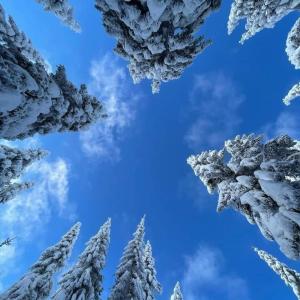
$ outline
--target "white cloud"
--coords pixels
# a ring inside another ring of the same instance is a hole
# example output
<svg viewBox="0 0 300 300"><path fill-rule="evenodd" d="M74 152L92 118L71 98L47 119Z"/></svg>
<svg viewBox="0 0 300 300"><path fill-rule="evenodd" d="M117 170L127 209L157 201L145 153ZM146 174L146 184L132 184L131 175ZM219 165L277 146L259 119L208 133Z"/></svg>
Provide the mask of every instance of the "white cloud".
<svg viewBox="0 0 300 300"><path fill-rule="evenodd" d="M191 256L186 257L186 263L184 275L182 283L183 285L184 296L186 300L211 300L215 299L232 300L240 299L247 300L249 299L249 293L247 283L241 278L235 275L230 274L227 270L224 270L225 261L222 253L218 250L210 247L200 246L195 253Z"/></svg>
<svg viewBox="0 0 300 300"><path fill-rule="evenodd" d="M68 199L68 194L69 184L68 177L70 167L64 159L60 158L50 161L45 158L30 165L26 170L20 181L30 181L35 184L31 189L19 193L15 199L13 199L1 207L0 216L0 225L1 229L0 240L1 241L8 237L15 238L11 246L3 247L0 250L0 269L2 270L0 276L0 289L3 289L3 279L8 271L12 274L16 273L22 264L20 260L25 251L31 246L31 243L35 243L36 238L45 231L47 224L54 215L57 219L57 215L73 219L75 215L75 209ZM26 142L15 142L9 143L9 146L21 148L27 148L40 146L38 139L30 139Z"/></svg>
<svg viewBox="0 0 300 300"><path fill-rule="evenodd" d="M194 150L199 150L200 146L205 145L210 147L214 147L222 145L225 139L232 137L232 135L236 133L236 129L239 125L241 121L238 112L240 106L244 99L244 97L238 90L234 82L227 76L221 72L198 75L195 78L194 85L190 97L192 111L198 115L188 130L185 137L188 146Z"/></svg>
<svg viewBox="0 0 300 300"><path fill-rule="evenodd" d="M293 138L298 139L300 139L300 119L298 115L298 114L293 113L285 111L285 112L280 113L275 122L267 124L268 125L264 126L262 130L265 134L267 139L271 139L283 134L287 134Z"/></svg>
<svg viewBox="0 0 300 300"><path fill-rule="evenodd" d="M104 104L108 118L99 122L87 130L80 133L80 139L84 153L90 157L104 158L114 160L118 160L120 157L120 150L118 144L124 132L124 129L130 126L135 117L135 106L138 96L134 95L130 90L131 85L127 80L126 72L125 68L118 66L117 60L110 55L105 55L101 60L92 62L90 73L92 80L89 86L89 91L100 99Z"/></svg>

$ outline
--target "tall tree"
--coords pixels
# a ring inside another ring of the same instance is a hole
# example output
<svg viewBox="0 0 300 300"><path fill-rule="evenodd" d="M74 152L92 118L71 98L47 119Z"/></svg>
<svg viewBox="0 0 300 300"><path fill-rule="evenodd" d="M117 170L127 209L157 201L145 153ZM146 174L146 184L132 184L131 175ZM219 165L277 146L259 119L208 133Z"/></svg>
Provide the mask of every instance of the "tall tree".
<svg viewBox="0 0 300 300"><path fill-rule="evenodd" d="M177 282L174 289L173 294L171 296L170 300L182 300L184 299L181 291L180 283L178 282Z"/></svg>
<svg viewBox="0 0 300 300"><path fill-rule="evenodd" d="M295 67L296 69L300 69L300 17L295 23L288 35L286 43L286 52L290 61ZM295 98L300 96L300 83L296 83L290 90L286 96L283 100L283 102L287 105L289 105Z"/></svg>
<svg viewBox="0 0 300 300"><path fill-rule="evenodd" d="M116 272L115 277L115 282L108 298L110 300L144 300L145 298L143 287L145 286L146 282L146 272L143 258L144 252L144 237L145 229L144 227L145 217L143 217L137 228L136 232L133 235L133 239L129 242L125 248L119 265Z"/></svg>
<svg viewBox="0 0 300 300"><path fill-rule="evenodd" d="M64 266L66 260L70 255L74 244L78 236L80 228L80 223L76 223L63 237L60 242L44 251L39 259L21 279L0 296L0 300L41 300L45 299L49 296L52 286L52 275Z"/></svg>
<svg viewBox="0 0 300 300"><path fill-rule="evenodd" d="M102 271L104 267L108 248L110 240L110 235L111 221L109 218L108 221L103 225L95 236L93 236L87 244L85 250L80 256L75 266L65 273L59 283L60 287L56 293L52 297L53 300L100 300L100 295L103 289L102 284L103 280Z"/></svg>
<svg viewBox="0 0 300 300"><path fill-rule="evenodd" d="M81 85L79 90L72 83L67 80L64 66L59 66L55 74L51 74L47 72L45 67L42 63L39 55L35 52L23 33L18 33L22 38L22 42L15 36L15 32L19 32L11 17L7 23L2 6L1 6L0 13L0 25L1 29L0 34L0 138L11 139L22 139L33 135L37 133L42 134L46 134L52 132L73 131L77 131L104 117L102 104L94 97L90 96L85 85Z"/></svg>
<svg viewBox="0 0 300 300"><path fill-rule="evenodd" d="M152 251L152 247L150 241L147 241L147 242L144 249L144 262L146 274L146 283L144 287L145 295L145 300L154 300L155 298L155 294L157 293L161 293L162 289L161 285L158 281L156 275L157 274L155 266L155 261L153 257Z"/></svg>
<svg viewBox="0 0 300 300"><path fill-rule="evenodd" d="M22 190L29 189L32 185L32 183L24 182L26 183L17 183L11 181L14 180L21 176L21 175L28 166L37 160L41 159L46 155L45 151L39 149L21 150L3 145L0 145L0 203L4 203L14 198L16 194Z"/></svg>
<svg viewBox="0 0 300 300"><path fill-rule="evenodd" d="M68 0L35 0L39 3L42 4L44 9L53 13L66 25L76 32L80 32L80 26L74 17L73 8L70 4Z"/></svg>
<svg viewBox="0 0 300 300"><path fill-rule="evenodd" d="M297 298L298 299L300 299L300 274L296 271L287 267L287 266L279 261L274 257L268 253L262 250L256 248L254 249L262 260L264 260L273 271L280 276L287 286L291 287L293 291Z"/></svg>
<svg viewBox="0 0 300 300"><path fill-rule="evenodd" d="M211 42L202 36L195 37L195 34L203 23L205 19L211 12L219 7L221 0L207 0L203 1L185 0L180 0L176 1L172 0L163 1L157 0L131 0L127 1L119 0L96 0L96 8L103 13L103 23L106 31L117 39L117 44L114 51L129 62L128 67L134 82L139 83L142 79L146 79L152 80L152 92L158 94L161 82L165 82L179 78L187 66L192 63L196 55L202 52Z"/></svg>
<svg viewBox="0 0 300 300"><path fill-rule="evenodd" d="M240 41L242 44L246 40L253 36L257 33L266 28L270 28L274 27L277 22L292 11L300 9L300 4L298 0L288 0L284 1L276 0L234 0L233 4L232 4L228 22L228 33L231 34L238 25L241 20L246 19L246 23L245 27L246 31L242 36Z"/></svg>
<svg viewBox="0 0 300 300"><path fill-rule="evenodd" d="M226 141L224 149L220 151L210 151L189 157L188 162L196 174L205 185L210 193L217 191L219 195L218 206L217 210L220 211L227 207L231 207L244 215L251 224L256 224L267 239L276 241L279 245L282 252L288 257L294 259L300 259L300 205L299 201L300 191L300 152L296 145L296 141L286 135L263 143L262 136L245 135ZM225 161L224 156L226 152L231 156L230 161Z"/></svg>

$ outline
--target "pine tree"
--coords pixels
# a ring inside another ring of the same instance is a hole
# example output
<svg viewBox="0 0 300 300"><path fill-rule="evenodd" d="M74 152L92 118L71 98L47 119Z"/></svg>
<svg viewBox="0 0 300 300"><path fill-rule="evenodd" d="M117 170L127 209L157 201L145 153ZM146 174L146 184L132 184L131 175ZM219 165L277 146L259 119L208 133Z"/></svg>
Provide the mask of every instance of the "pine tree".
<svg viewBox="0 0 300 300"><path fill-rule="evenodd" d="M101 273L104 267L110 239L110 233L111 221L110 219L103 225L95 236L93 236L87 244L85 250L80 256L78 261L73 268L63 275L62 279L60 282L60 287L52 298L54 300L99 300L103 287L102 288L103 277Z"/></svg>
<svg viewBox="0 0 300 300"><path fill-rule="evenodd" d="M32 183L27 182L23 183L19 183L11 182L21 176L24 171L29 165L38 160L44 157L48 153L40 149L20 150L3 145L0 145L0 203L4 203L14 198L19 191L25 190L32 187Z"/></svg>
<svg viewBox="0 0 300 300"><path fill-rule="evenodd" d="M150 0L122 1L124 0L96 0L96 8L103 14L103 24L106 31L117 39L117 44L114 51L129 62L128 67L134 82L139 83L142 79L146 79L152 80L152 93L158 93L162 82L165 82L179 78L187 66L192 63L197 54L201 53L211 42L202 36L195 37L195 34L203 23L205 19L211 12L219 7L221 0L207 0L203 1L185 0L172 1Z"/></svg>
<svg viewBox="0 0 300 300"><path fill-rule="evenodd" d="M231 34L238 25L241 20L246 19L246 23L245 27L246 31L242 36L240 41L242 44L246 40L253 36L257 33L266 28L273 28L277 22L292 11L300 9L300 5L298 0L289 0L285 1L275 0L234 0L234 3L232 4L228 22L228 33Z"/></svg>
<svg viewBox="0 0 300 300"><path fill-rule="evenodd" d="M225 142L225 148L220 151L209 151L189 158L188 161L195 173L205 185L210 193L216 191L219 195L217 211L221 211L225 208L230 207L243 214L251 224L256 224L267 239L276 241L279 245L282 252L288 257L294 259L300 259L300 205L299 201L300 193L300 151L296 147L296 142L287 135L263 143L261 136L244 135ZM231 156L230 160L225 162L225 153Z"/></svg>
<svg viewBox="0 0 300 300"><path fill-rule="evenodd" d="M66 260L70 255L71 251L79 233L80 227L80 223L77 223L64 235L60 242L44 251L37 263L32 266L27 274L26 274L17 282L5 292L0 297L1 300L42 300L48 297L52 287L52 278L53 274L63 267Z"/></svg>
<svg viewBox="0 0 300 300"><path fill-rule="evenodd" d="M181 290L180 284L181 283L177 282L174 289L173 294L171 296L170 300L183 300L183 296Z"/></svg>
<svg viewBox="0 0 300 300"><path fill-rule="evenodd" d="M110 300L144 300L145 298L143 287L145 286L146 282L146 272L143 258L144 246L144 231L145 233L144 224L145 218L143 218L138 226L136 231L133 236L133 239L129 242L125 248L119 265L116 272L115 277L115 282L110 295L108 298Z"/></svg>
<svg viewBox="0 0 300 300"><path fill-rule="evenodd" d="M12 238L8 238L4 240L5 241L0 242L0 248L6 246L10 246L12 243L13 239Z"/></svg>
<svg viewBox="0 0 300 300"><path fill-rule="evenodd" d="M289 105L290 105L292 101L296 98L300 96L300 82L296 84L289 90L289 91L287 95L285 96L283 100L284 104Z"/></svg>
<svg viewBox="0 0 300 300"><path fill-rule="evenodd" d="M66 25L76 32L80 32L80 26L76 20L75 20L73 12L73 8L68 1L69 0L35 0L39 3L42 4L44 9L53 13Z"/></svg>
<svg viewBox="0 0 300 300"><path fill-rule="evenodd" d="M0 26L6 30L0 31L0 81L1 85L0 96L0 137L11 140L16 139L21 139L38 134L46 134L52 132L77 131L104 117L102 104L94 97L90 96L85 85L82 85L79 90L70 82L66 78L65 70L63 66L59 66L55 74L49 74L39 58L39 55L35 52L23 33L15 35L14 32L19 32L11 17L7 23L2 6L0 12ZM22 37L20 43L19 40L18 36Z"/></svg>
<svg viewBox="0 0 300 300"><path fill-rule="evenodd" d="M145 300L154 300L155 298L155 293L160 293L162 292L162 288L156 277L155 261L152 254L152 247L150 241L147 241L144 251L144 262L146 274L146 283L144 287L145 295Z"/></svg>
<svg viewBox="0 0 300 300"><path fill-rule="evenodd" d="M264 260L273 271L280 276L287 286L291 287L293 291L297 298L298 299L300 299L300 274L294 270L289 268L284 264L279 261L274 257L266 252L262 250L256 248L254 249L262 260Z"/></svg>
<svg viewBox="0 0 300 300"><path fill-rule="evenodd" d="M30 182L26 182L24 183L14 183L6 185L1 188L0 189L0 204L3 204L15 198L18 193L22 191L26 190L32 187L33 185L34 184Z"/></svg>
<svg viewBox="0 0 300 300"><path fill-rule="evenodd" d="M286 43L286 52L290 61L295 67L296 69L300 69L300 17L295 23L288 35ZM290 90L283 100L283 102L287 105L289 105L295 98L300 96L300 83L296 83Z"/></svg>

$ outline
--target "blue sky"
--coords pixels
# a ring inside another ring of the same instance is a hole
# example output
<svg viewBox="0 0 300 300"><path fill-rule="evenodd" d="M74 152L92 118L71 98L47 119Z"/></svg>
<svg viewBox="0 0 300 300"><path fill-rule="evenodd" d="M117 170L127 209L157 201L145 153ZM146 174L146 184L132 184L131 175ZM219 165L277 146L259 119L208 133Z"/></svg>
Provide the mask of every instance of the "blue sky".
<svg viewBox="0 0 300 300"><path fill-rule="evenodd" d="M256 246L270 252L300 271L299 263L288 261L279 251L276 244L266 241L255 226L248 224L245 218L231 210L216 214L216 195L210 196L185 162L190 154L222 147L223 141L240 133L265 133L269 138L281 133L289 133L295 138L299 137L300 106L297 101L287 108L280 101L293 84L299 81L299 75L290 64L284 51L286 36L298 15L292 14L283 19L273 30L264 30L241 46L238 42L243 29L241 25L230 37L225 30L230 7L229 0L206 21L200 32L215 41L183 74L182 78L162 85L160 94L152 96L149 82L133 85L124 61L118 58L112 51L115 41L103 31L100 13L93 8L93 1L69 1L74 5L76 17L82 26L82 34L74 33L60 23L58 19L46 12L33 0L5 0L0 2L54 69L57 64L65 64L70 79L77 84L87 83L91 92L105 101L112 118L105 124L98 124L87 132L55 134L23 141L21 146L39 145L51 152L47 159L28 169L26 176L36 180L35 188L2 207L0 212L1 236L12 234L17 237L15 245L0 254L1 288L5 288L20 277L37 258L44 248L56 242L77 219L82 222L81 234L74 249L70 263L74 262L88 240L108 217L112 217L112 230L111 243L105 271L105 296L113 282L113 275L124 247L142 216L146 214L146 237L152 241L159 279L165 291L159 299L168 299L176 281L181 280L187 300L228 300L295 299L292 293L281 281L257 256L250 247Z"/></svg>

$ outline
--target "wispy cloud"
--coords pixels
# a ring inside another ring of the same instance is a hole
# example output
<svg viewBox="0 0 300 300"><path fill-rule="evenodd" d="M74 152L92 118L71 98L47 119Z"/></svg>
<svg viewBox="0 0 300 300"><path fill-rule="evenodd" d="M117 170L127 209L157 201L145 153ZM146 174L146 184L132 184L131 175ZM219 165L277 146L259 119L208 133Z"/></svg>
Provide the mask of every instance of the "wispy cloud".
<svg viewBox="0 0 300 300"><path fill-rule="evenodd" d="M184 296L186 300L211 300L215 299L232 300L240 299L247 300L249 299L249 293L246 281L238 276L230 274L225 268L225 260L221 252L217 249L201 245L193 255L186 257L186 263L184 275L182 283L183 283Z"/></svg>
<svg viewBox="0 0 300 300"><path fill-rule="evenodd" d="M44 232L48 223L53 216L57 217L57 215L72 220L75 216L75 209L68 199L69 182L68 178L70 167L64 159L58 158L51 160L46 158L29 166L21 180L34 182L33 188L18 194L16 198L10 201L1 207L0 216L0 225L1 229L0 240L10 237L16 237L12 245L8 247L4 247L0 249L0 267L1 271L0 280L0 289L2 285L1 282L6 273L6 270L16 270L18 265L22 265L19 260L25 250L25 246L33 242L37 236ZM36 139L30 139L26 143L11 143L8 145L23 148L40 146Z"/></svg>
<svg viewBox="0 0 300 300"><path fill-rule="evenodd" d="M205 145L210 147L214 147L222 145L225 139L230 138L234 134L241 121L238 111L240 106L244 99L244 97L239 91L232 79L221 72L198 75L195 78L194 85L190 96L191 110L196 114L196 118L188 130L185 136L185 139L189 147L194 150L199 150L199 147Z"/></svg>
<svg viewBox="0 0 300 300"><path fill-rule="evenodd" d="M265 134L267 139L275 138L276 137L283 134L287 134L293 138L298 139L300 139L300 118L298 114L290 112L285 111L285 112L280 113L275 122L267 124L267 125L262 128L262 132Z"/></svg>
<svg viewBox="0 0 300 300"><path fill-rule="evenodd" d="M125 128L129 127L135 118L135 112L136 102L139 97L132 92L132 83L128 82L126 74L126 69L118 65L118 61L110 55L105 55L102 59L92 62L90 73L92 80L89 85L89 91L103 101L108 118L98 123L80 134L80 139L84 153L89 157L93 157L109 159L114 161L120 159L120 149L118 145L124 133Z"/></svg>

